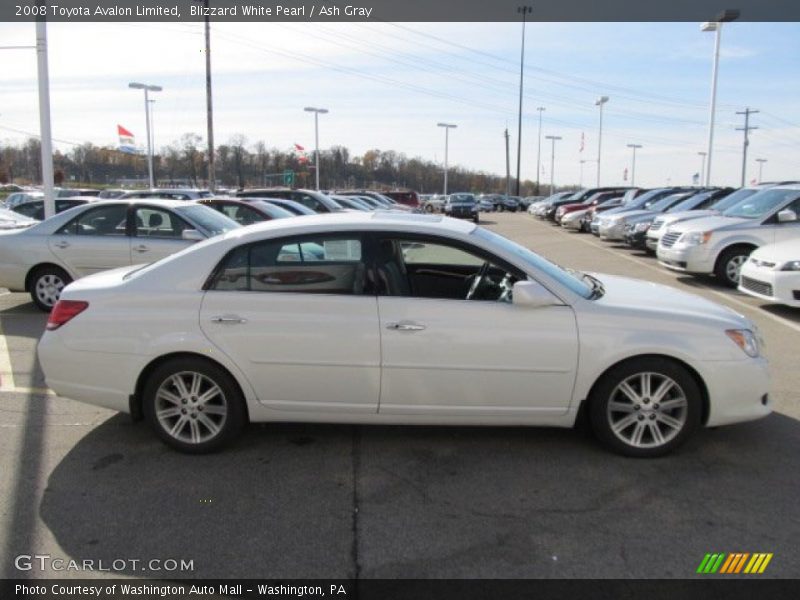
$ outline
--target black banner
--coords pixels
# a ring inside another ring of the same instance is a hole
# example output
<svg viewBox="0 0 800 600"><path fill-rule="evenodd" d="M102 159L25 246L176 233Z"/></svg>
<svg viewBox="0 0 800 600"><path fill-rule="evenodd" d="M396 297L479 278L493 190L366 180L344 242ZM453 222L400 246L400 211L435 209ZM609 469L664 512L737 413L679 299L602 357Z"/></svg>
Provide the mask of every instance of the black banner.
<svg viewBox="0 0 800 600"><path fill-rule="evenodd" d="M377 21L402 22L492 22L515 21L520 19L519 7L527 3L520 0L335 0L329 1L301 0L148 0L4 0L0 5L0 21L32 21L42 18L54 22L72 22L201 21L208 17L214 21L319 22ZM796 0L672 0L661 2L641 0L530 0L532 11L526 18L531 21L550 22L593 22L704 21L725 20L732 16L720 17L726 9L738 10L737 20L745 21L800 21L800 3Z"/></svg>
<svg viewBox="0 0 800 600"><path fill-rule="evenodd" d="M687 580L384 580L257 580L200 580L147 581L128 579L83 579L3 580L0 584L0 597L4 600L79 600L92 599L181 600L195 598L228 598L284 600L308 598L375 600L471 600L486 599L509 600L577 600L587 598L602 600L691 600L695 599L710 600L781 600L800 597L800 581L760 579L756 576L723 579L716 576Z"/></svg>

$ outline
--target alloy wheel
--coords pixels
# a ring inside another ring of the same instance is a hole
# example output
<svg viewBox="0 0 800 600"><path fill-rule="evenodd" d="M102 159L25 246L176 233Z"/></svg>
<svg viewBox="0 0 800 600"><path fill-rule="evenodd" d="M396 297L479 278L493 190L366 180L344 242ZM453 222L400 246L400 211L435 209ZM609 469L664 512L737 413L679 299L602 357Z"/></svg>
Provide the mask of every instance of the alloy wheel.
<svg viewBox="0 0 800 600"><path fill-rule="evenodd" d="M37 279L35 285L35 292L36 296L43 306L53 307L58 300L62 291L66 284L62 278L58 275L53 273L46 273Z"/></svg>
<svg viewBox="0 0 800 600"><path fill-rule="evenodd" d="M169 436L178 441L190 444L199 444L213 439L223 430L228 414L228 402L224 393L219 385L206 375L195 371L182 371L172 375L162 382L156 392L155 401L155 415L159 424Z"/></svg>

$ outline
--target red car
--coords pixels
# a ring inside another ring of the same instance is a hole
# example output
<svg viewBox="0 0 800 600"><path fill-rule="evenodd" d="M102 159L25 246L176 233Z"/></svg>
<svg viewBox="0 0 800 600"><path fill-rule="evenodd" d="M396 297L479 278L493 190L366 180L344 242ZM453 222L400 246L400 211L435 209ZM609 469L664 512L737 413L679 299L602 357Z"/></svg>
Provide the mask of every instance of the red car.
<svg viewBox="0 0 800 600"><path fill-rule="evenodd" d="M623 195L618 191L612 191L608 192L599 192L589 197L585 202L581 203L568 204L558 207L555 216L555 221L560 224L564 215L577 210L583 210L600 205L613 198L621 197Z"/></svg>
<svg viewBox="0 0 800 600"><path fill-rule="evenodd" d="M391 198L401 204L414 208L418 208L420 205L418 192L410 190L404 191L391 191L381 192L382 194Z"/></svg>

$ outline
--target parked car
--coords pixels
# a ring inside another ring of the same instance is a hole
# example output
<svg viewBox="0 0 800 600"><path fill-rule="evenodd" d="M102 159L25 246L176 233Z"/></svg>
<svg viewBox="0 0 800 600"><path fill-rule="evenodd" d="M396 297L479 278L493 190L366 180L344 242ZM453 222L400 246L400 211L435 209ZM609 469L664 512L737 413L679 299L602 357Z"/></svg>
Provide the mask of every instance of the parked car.
<svg viewBox="0 0 800 600"><path fill-rule="evenodd" d="M347 209L362 211L370 211L375 210L375 207L371 206L362 199L362 198L354 196L340 196L331 194L330 197L342 206Z"/></svg>
<svg viewBox="0 0 800 600"><path fill-rule="evenodd" d="M256 189L242 190L236 193L236 197L243 198L251 197L252 198L267 199L271 198L288 199L298 202L317 213L341 212L345 209L329 196L313 190L280 188L270 188L266 189Z"/></svg>
<svg viewBox="0 0 800 600"><path fill-rule="evenodd" d="M425 212L443 212L444 205L448 196L437 194L433 194L424 200L422 206L422 210Z"/></svg>
<svg viewBox="0 0 800 600"><path fill-rule="evenodd" d="M542 217L555 222L555 216L559 207L568 204L584 203L590 198L599 193L614 193L614 195L624 195L631 187L599 187L597 188L585 189L579 190L571 195L564 198L548 204L548 205Z"/></svg>
<svg viewBox="0 0 800 600"><path fill-rule="evenodd" d="M420 199L418 193L412 190L395 190L391 191L384 191L382 194L392 199L398 203L409 207L413 209L416 209L420 207Z"/></svg>
<svg viewBox="0 0 800 600"><path fill-rule="evenodd" d="M645 222L649 225L656 214L660 214L681 203L692 195L692 191L675 193L645 204L643 208L636 210L631 210L616 214L607 218L601 218L599 232L600 239L606 241L624 241L626 229L628 225ZM644 233L640 241L644 246Z"/></svg>
<svg viewBox="0 0 800 600"><path fill-rule="evenodd" d="M125 199L129 199L156 198L174 200L197 200L203 198L212 197L213 195L209 190L176 188L166 188L162 189L139 190L126 192L118 198Z"/></svg>
<svg viewBox="0 0 800 600"><path fill-rule="evenodd" d="M22 192L16 192L9 195L4 202L3 207L10 210L19 204L44 198L44 194L42 192L32 191L24 191Z"/></svg>
<svg viewBox="0 0 800 600"><path fill-rule="evenodd" d="M477 223L479 222L479 214L477 206L477 202L474 194L468 193L455 193L449 195L444 207L444 211L447 216L462 219L469 219Z"/></svg>
<svg viewBox="0 0 800 600"><path fill-rule="evenodd" d="M702 218L678 223L672 226L662 235L656 251L660 264L670 269L692 273L713 274L723 283L736 288L739 284L740 269L752 252L758 247L800 237L800 222L797 217L800 212L800 184L776 186L757 193L723 212L720 216Z"/></svg>
<svg viewBox="0 0 800 600"><path fill-rule="evenodd" d="M293 213L262 200L254 200L247 202L241 199L231 198L208 198L197 201L200 204L210 207L243 226L250 225L254 223L276 219L292 217Z"/></svg>
<svg viewBox="0 0 800 600"><path fill-rule="evenodd" d="M96 197L100 194L100 190L91 188L62 188L57 191L56 196L58 198L83 197Z"/></svg>
<svg viewBox="0 0 800 600"><path fill-rule="evenodd" d="M501 194L484 194L480 196L480 200L486 200L492 203L494 211L502 212L506 211L515 212L519 209L519 201L514 197Z"/></svg>
<svg viewBox="0 0 800 600"><path fill-rule="evenodd" d="M573 195L575 191L561 191L553 194L542 200L532 203L527 209L530 214L537 216L542 217L546 208L550 203Z"/></svg>
<svg viewBox="0 0 800 600"><path fill-rule="evenodd" d="M97 197L103 199L113 199L122 197L129 190L119 189L105 189L100 191Z"/></svg>
<svg viewBox="0 0 800 600"><path fill-rule="evenodd" d="M30 201L20 204L13 208L14 212L37 221L41 221L45 219L44 200L40 200ZM86 204L98 200L94 197L71 197L69 198L59 198L55 199L55 213L57 214L74 207Z"/></svg>
<svg viewBox="0 0 800 600"><path fill-rule="evenodd" d="M692 219L718 215L759 191L773 187L778 184L770 183L744 187L716 199L710 206L683 211L671 211L656 218L647 233L646 245L649 250L655 252L659 241L664 232L673 224Z"/></svg>
<svg viewBox="0 0 800 600"><path fill-rule="evenodd" d="M133 201L113 200L85 204L67 210L29 228L0 234L0 286L15 292L28 292L36 305L45 312L53 307L64 287L72 281L90 274L138 263L155 261L199 241L239 227L237 223L210 208L192 202L151 199Z"/></svg>
<svg viewBox="0 0 800 600"><path fill-rule="evenodd" d="M761 247L752 252L747 262L742 265L738 290L761 299L793 307L800 308L800 235L799 237L774 244L770 244Z"/></svg>
<svg viewBox="0 0 800 600"><path fill-rule="evenodd" d="M476 199L476 204L478 212L491 212L495 210L495 207L491 200L482 196L478 196Z"/></svg>
<svg viewBox="0 0 800 600"><path fill-rule="evenodd" d="M370 199L373 203L377 203L381 209L409 212L413 210L411 207L397 202L396 200L381 193L372 191L343 191L341 192L336 192L336 195L347 196L354 196L363 199Z"/></svg>
<svg viewBox="0 0 800 600"><path fill-rule="evenodd" d="M621 277L564 270L528 249L474 224L434 216L355 213L279 220L225 235L146 267L122 269L77 281L65 289L37 349L48 386L58 395L145 418L157 436L175 449L196 454L216 450L235 439L247 421L325 421L384 424L533 425L573 427L579 414L586 414L598 438L613 450L630 456L649 457L670 453L702 426L712 427L760 418L770 413L769 376L753 322L727 308L677 289ZM311 240L324 250L323 258L281 260Z"/></svg>
<svg viewBox="0 0 800 600"><path fill-rule="evenodd" d="M3 231L20 229L29 227L35 225L37 221L29 217L7 209L0 208L0 230Z"/></svg>
<svg viewBox="0 0 800 600"><path fill-rule="evenodd" d="M519 200L521 210L525 210L527 211L531 204L544 200L547 197L543 196L529 196L525 197L521 197Z"/></svg>
<svg viewBox="0 0 800 600"><path fill-rule="evenodd" d="M557 224L562 224L563 217L573 212L578 212L585 211L594 206L596 206L614 198L621 198L623 194L622 192L614 190L615 191L598 192L592 195L580 202L574 203L563 204L558 207L555 212L554 219Z"/></svg>
<svg viewBox="0 0 800 600"><path fill-rule="evenodd" d="M268 198L244 197L239 196L238 199L247 202L260 202L262 201L284 209L290 212L296 216L305 216L318 214L306 206L295 201L287 199L270 197Z"/></svg>
<svg viewBox="0 0 800 600"><path fill-rule="evenodd" d="M561 226L567 229L573 229L580 232L589 232L591 219L590 215L598 210L602 211L622 205L623 197L616 192L607 195L604 194L599 198L580 209L567 212L561 216L560 221Z"/></svg>
<svg viewBox="0 0 800 600"><path fill-rule="evenodd" d="M626 193L622 206L605 211L601 216L596 212L590 227L592 233L599 236L601 226L605 228L608 235L613 236L613 239L622 239L622 235L624 231L624 226L621 226L616 229L609 229L610 222L618 215L636 210L647 209L662 199L668 196L681 193L688 193L698 188L686 187L671 187L654 189L638 195Z"/></svg>

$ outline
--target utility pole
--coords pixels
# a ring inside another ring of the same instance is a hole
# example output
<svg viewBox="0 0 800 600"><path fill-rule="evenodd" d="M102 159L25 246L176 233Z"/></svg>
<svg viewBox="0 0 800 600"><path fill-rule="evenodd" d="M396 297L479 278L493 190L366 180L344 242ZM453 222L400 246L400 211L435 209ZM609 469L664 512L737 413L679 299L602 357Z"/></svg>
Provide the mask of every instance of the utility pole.
<svg viewBox="0 0 800 600"><path fill-rule="evenodd" d="M761 183L762 181L763 167L764 163L768 162L767 159L759 158L755 159L759 164L759 168L758 183Z"/></svg>
<svg viewBox="0 0 800 600"><path fill-rule="evenodd" d="M445 148L444 171L444 184L443 195L447 197L448 189L448 163L449 141L449 130L454 128L458 128L456 124L446 123L441 122L436 125L445 129Z"/></svg>
<svg viewBox="0 0 800 600"><path fill-rule="evenodd" d="M579 188L583 189L583 182L584 164L587 162L586 159L581 159L580 162L580 175Z"/></svg>
<svg viewBox="0 0 800 600"><path fill-rule="evenodd" d="M213 113L212 92L211 69L210 31L209 4L209 0L205 0L206 15L205 18L205 43L206 89L207 118L208 172L207 177L208 189L213 192L216 186L215 181L215 155L213 131Z"/></svg>
<svg viewBox="0 0 800 600"><path fill-rule="evenodd" d="M631 186L634 187L635 185L635 177L636 155L636 150L642 148L642 145L638 144L627 144L627 147L632 148L633 155L632 159L631 180Z"/></svg>
<svg viewBox="0 0 800 600"><path fill-rule="evenodd" d="M550 193L551 197L554 193L554 166L555 146L555 142L563 138L559 136L546 136L546 140L547 139L551 140L552 144L551 155L551 162Z"/></svg>
<svg viewBox="0 0 800 600"><path fill-rule="evenodd" d="M744 128L736 128L737 131L744 131L743 150L743 156L741 180L741 186L745 186L747 159L747 152L749 144L749 131L757 129L759 127L749 126L749 118L751 114L756 114L761 111L753 110L748 107L743 111L737 111L736 115L744 115L745 119Z"/></svg>
<svg viewBox="0 0 800 600"><path fill-rule="evenodd" d="M602 134L603 124L603 105L608 102L609 98L608 96L601 96L596 100L595 105L599 106L599 122L598 145L597 168L597 187L600 187L601 176L600 172L601 160Z"/></svg>
<svg viewBox="0 0 800 600"><path fill-rule="evenodd" d="M506 196L510 196L510 167L509 144L509 135L507 127L504 132L505 142L506 164Z"/></svg>
<svg viewBox="0 0 800 600"><path fill-rule="evenodd" d="M696 153L702 157L701 169L700 174L700 179L699 183L703 186L705 179L706 157L708 153L704 151L701 151Z"/></svg>
<svg viewBox="0 0 800 600"><path fill-rule="evenodd" d="M51 134L48 54L46 21L42 19L36 21L36 45L38 72L38 83L41 147L41 172L44 195L44 208L45 218L55 215L55 203L52 140Z"/></svg>
<svg viewBox="0 0 800 600"><path fill-rule="evenodd" d="M516 196L520 196L521 171L520 173L521 163L521 133L522 117L523 95L524 62L525 48L525 32L526 18L527 14L532 12L533 8L530 6L518 6L517 12L522 14L522 38L521 49L520 72L519 102L518 121L518 139L517 158L516 181Z"/></svg>
<svg viewBox="0 0 800 600"><path fill-rule="evenodd" d="M536 188L535 195L540 195L540 170L541 144L542 122L542 112L546 110L545 107L538 107L536 109L539 113L538 142L537 147L537 151Z"/></svg>

